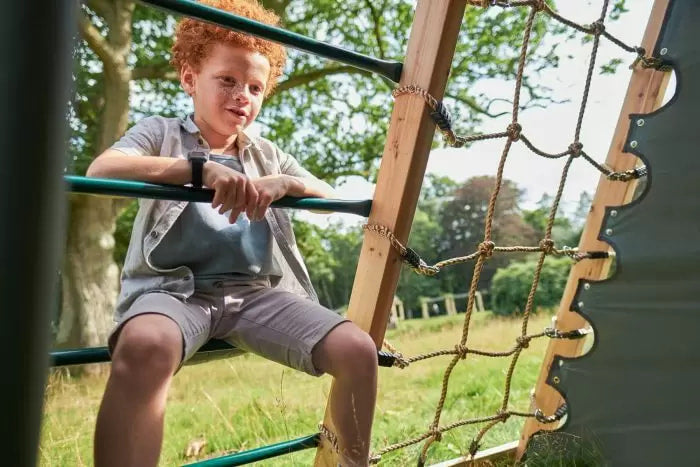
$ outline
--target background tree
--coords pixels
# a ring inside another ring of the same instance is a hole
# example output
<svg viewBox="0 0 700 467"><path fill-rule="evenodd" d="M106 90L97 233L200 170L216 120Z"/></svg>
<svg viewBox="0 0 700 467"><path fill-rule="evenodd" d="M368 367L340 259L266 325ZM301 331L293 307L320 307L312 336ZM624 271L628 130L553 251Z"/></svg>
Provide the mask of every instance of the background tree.
<svg viewBox="0 0 700 467"><path fill-rule="evenodd" d="M82 6L79 28L81 39L75 49L75 92L70 121L73 132L70 144L73 173L83 174L91 160L120 136L131 122L146 114L180 115L189 109L168 61L175 20L172 16L128 0L85 0ZM330 182L351 173L373 177L383 145L391 107L389 82L366 73L311 56L292 52L285 76L276 94L267 102L259 118L264 134L299 157L303 164ZM118 286L119 265L114 260L116 219L129 202L85 196L71 196L69 225L63 277L62 312L57 328L57 344L65 346L102 345L109 330ZM514 78L526 9L487 9L468 8L464 20L465 26L458 42L446 100L455 110L458 131L465 132L483 116L494 116L505 110L509 96L487 97L473 93L471 85L483 78ZM287 29L375 56L402 59L413 15L413 2L398 0L351 0L344 2L325 0L264 0L263 4L279 13ZM530 56L531 69L541 71L558 64L554 49L545 49L541 42L545 35L562 31L552 28L553 23L542 20L535 25ZM542 105L548 101L529 80L538 78L536 71L525 80L523 105Z"/></svg>
<svg viewBox="0 0 700 467"><path fill-rule="evenodd" d="M490 198L495 185L495 176L480 176L469 179L456 189L451 200L445 204L440 214L440 223L443 229L439 250L443 258L447 258L468 255L478 250L478 245L484 240L485 224ZM523 219L519 204L523 193L513 181L503 180L495 209L492 227L492 240L499 246L525 245L530 246L536 245L539 239L536 230ZM468 289L472 274L474 262L450 267L454 272L448 276L444 291L463 291ZM481 276L480 288L487 289L493 275L497 269L522 256L517 254L502 254L496 253L485 263Z"/></svg>

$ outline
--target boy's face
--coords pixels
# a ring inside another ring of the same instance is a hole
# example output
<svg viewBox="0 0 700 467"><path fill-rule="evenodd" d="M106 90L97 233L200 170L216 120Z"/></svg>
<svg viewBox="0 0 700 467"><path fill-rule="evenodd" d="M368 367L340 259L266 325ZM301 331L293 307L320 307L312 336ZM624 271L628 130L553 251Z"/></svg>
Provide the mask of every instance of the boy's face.
<svg viewBox="0 0 700 467"><path fill-rule="evenodd" d="M239 132L250 125L258 115L262 104L270 71L270 64L266 57L251 50L223 44L215 44L211 49L209 54L202 62L198 71L187 65L183 66L181 73L181 83L186 92L192 96L195 110L195 121L206 136L225 139Z"/></svg>

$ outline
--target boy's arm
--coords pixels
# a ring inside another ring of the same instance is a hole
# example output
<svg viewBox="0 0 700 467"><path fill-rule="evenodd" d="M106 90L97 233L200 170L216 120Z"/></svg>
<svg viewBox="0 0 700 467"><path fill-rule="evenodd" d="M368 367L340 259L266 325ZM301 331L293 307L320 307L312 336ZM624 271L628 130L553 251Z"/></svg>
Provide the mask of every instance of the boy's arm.
<svg viewBox="0 0 700 467"><path fill-rule="evenodd" d="M191 169L189 161L183 159L169 158L154 156L142 156L136 157L128 155L117 149L107 149L94 160L87 169L86 176L91 177L112 178L178 185L184 185L191 182Z"/></svg>

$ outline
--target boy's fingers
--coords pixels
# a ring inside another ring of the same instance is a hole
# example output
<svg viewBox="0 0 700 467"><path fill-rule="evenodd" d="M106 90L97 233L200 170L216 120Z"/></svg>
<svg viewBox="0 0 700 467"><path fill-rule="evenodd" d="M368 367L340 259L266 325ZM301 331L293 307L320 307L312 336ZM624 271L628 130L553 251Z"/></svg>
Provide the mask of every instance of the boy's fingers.
<svg viewBox="0 0 700 467"><path fill-rule="evenodd" d="M212 202L212 208L216 209L218 207L223 204L226 198L226 193L223 189L219 188L220 189L215 189L215 193Z"/></svg>
<svg viewBox="0 0 700 467"><path fill-rule="evenodd" d="M256 216L256 208L258 200L258 194L257 190L252 182L248 181L246 185L246 212L250 220L257 220Z"/></svg>

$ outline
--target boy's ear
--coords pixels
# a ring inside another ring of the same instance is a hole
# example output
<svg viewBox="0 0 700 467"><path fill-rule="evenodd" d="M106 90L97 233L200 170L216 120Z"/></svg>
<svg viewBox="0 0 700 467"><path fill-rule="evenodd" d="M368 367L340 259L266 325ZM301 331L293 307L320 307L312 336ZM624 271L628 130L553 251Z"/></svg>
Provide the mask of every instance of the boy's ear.
<svg viewBox="0 0 700 467"><path fill-rule="evenodd" d="M195 72L189 64L184 64L180 71L180 79L181 85L184 90L188 95L193 96L195 92L196 74Z"/></svg>

